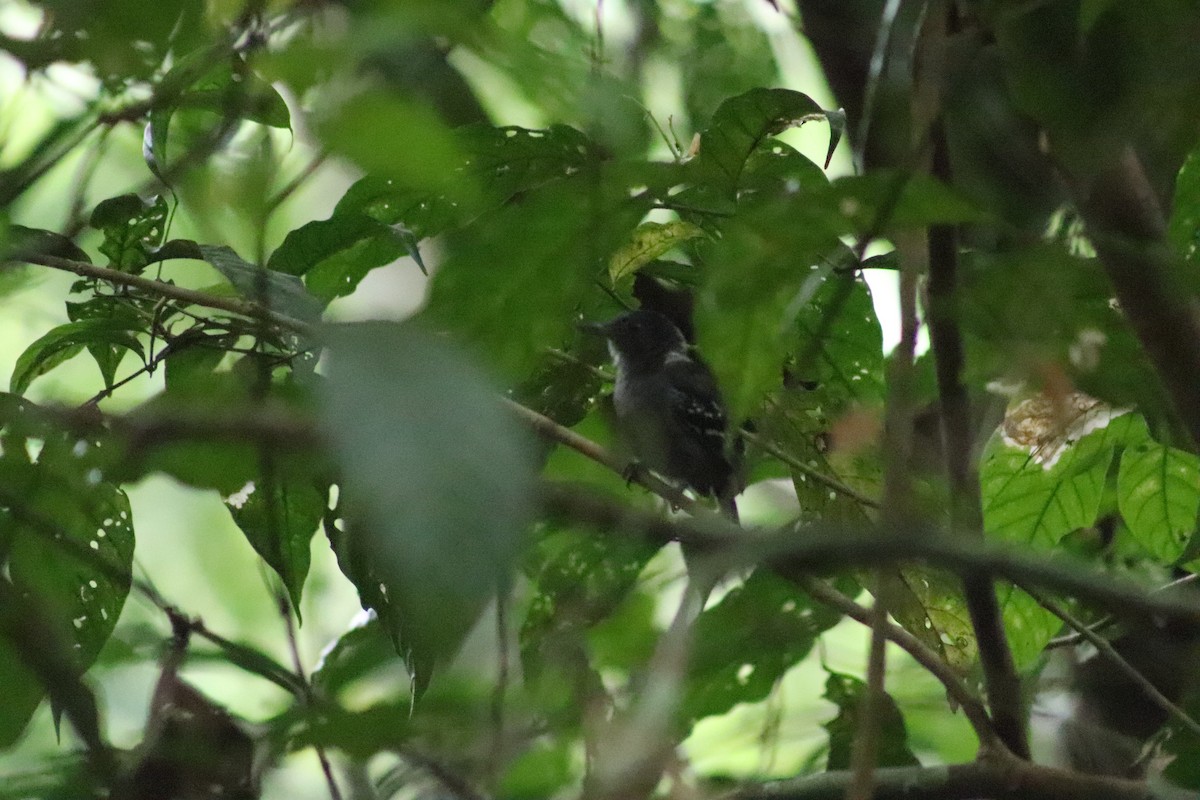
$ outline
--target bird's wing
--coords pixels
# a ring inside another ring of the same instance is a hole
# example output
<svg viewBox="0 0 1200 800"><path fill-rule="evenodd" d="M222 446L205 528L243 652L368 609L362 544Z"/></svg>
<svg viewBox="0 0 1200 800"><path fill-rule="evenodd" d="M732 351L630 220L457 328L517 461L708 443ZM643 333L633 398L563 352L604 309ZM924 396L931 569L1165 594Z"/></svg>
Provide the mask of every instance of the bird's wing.
<svg viewBox="0 0 1200 800"><path fill-rule="evenodd" d="M665 365L664 372L667 378L671 402L671 412L674 419L683 429L694 433L701 441L709 442L718 454L724 450L727 422L726 415L715 378L709 368L701 362L689 358L670 361Z"/></svg>

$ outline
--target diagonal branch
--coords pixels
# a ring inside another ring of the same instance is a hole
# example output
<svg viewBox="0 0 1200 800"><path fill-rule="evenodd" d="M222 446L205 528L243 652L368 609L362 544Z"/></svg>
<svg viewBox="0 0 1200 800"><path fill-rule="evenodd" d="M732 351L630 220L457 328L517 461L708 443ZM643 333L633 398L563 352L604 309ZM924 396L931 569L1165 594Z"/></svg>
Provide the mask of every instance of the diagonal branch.
<svg viewBox="0 0 1200 800"><path fill-rule="evenodd" d="M884 628L887 639L896 644L942 683L949 697L962 708L963 712L985 749L1003 746L981 701L962 681L951 666L929 647L902 627L890 622ZM869 627L873 624L872 611L863 607L822 580L811 576L797 575L792 577L793 581L816 600Z"/></svg>
<svg viewBox="0 0 1200 800"><path fill-rule="evenodd" d="M1144 675L1118 652L1108 640L1098 635L1087 623L1075 616L1063 606L1037 589L1023 585L1019 587L1028 594L1041 606L1061 620L1081 637L1096 648L1100 657L1109 660L1116 668L1133 682L1151 701L1195 735L1200 737L1200 724L1185 711L1167 697Z"/></svg>
<svg viewBox="0 0 1200 800"><path fill-rule="evenodd" d="M1200 374L1200 303L1183 281L1179 260L1166 240L1166 224L1139 158L1128 146L1108 169L1090 181L1073 180L1072 190L1087 227L1087 231L1114 288L1121 307L1152 363L1192 441L1193 448L1200 447L1200 386L1195 377Z"/></svg>

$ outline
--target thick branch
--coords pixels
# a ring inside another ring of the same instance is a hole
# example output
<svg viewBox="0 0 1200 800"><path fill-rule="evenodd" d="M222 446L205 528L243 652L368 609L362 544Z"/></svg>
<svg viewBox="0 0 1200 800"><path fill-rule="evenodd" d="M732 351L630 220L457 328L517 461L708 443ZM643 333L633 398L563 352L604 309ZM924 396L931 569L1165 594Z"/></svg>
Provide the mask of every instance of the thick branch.
<svg viewBox="0 0 1200 800"><path fill-rule="evenodd" d="M538 496L547 513L574 520L598 530L660 542L680 541L734 567L762 564L786 578L847 568L920 561L956 574L984 571L1007 580L1051 588L1103 608L1132 612L1155 613L1200 624L1200 604L1177 597L1167 596L1095 569L1091 565L1067 556L1035 554L982 541L973 541L915 529L915 525L890 535L858 532L820 524L772 533L738 528L714 515L698 518L665 518L577 488L546 483Z"/></svg>
<svg viewBox="0 0 1200 800"><path fill-rule="evenodd" d="M942 442L951 496L951 520L953 529L975 537L982 537L982 507L979 482L972 460L973 442L968 393L962 378L965 360L962 336L958 321L957 283L958 259L958 236L953 225L933 225L929 230L928 324L938 386ZM1019 679L1003 624L1003 619L990 575L982 573L963 575L964 594L977 645L989 703L1000 736L1012 752L1026 759L1030 755ZM952 180L948 142L942 120L937 120L932 128L934 174L949 186Z"/></svg>
<svg viewBox="0 0 1200 800"><path fill-rule="evenodd" d="M973 763L940 767L879 768L875 773L874 800L971 800L975 798L994 800L1182 800L1195 797L1194 792L1124 779L1088 775L1029 763L1004 752ZM842 800L850 783L850 772L828 772L800 779L741 789L727 796L726 800Z"/></svg>
<svg viewBox="0 0 1200 800"><path fill-rule="evenodd" d="M1132 148L1127 148L1111 167L1086 185L1076 180L1073 190L1091 239L1110 278L1123 311L1132 326L1170 396L1175 409L1189 433L1194 446L1200 446L1200 385L1195 378L1200 374L1200 307L1180 276L1180 262L1166 240L1166 225L1142 166Z"/></svg>

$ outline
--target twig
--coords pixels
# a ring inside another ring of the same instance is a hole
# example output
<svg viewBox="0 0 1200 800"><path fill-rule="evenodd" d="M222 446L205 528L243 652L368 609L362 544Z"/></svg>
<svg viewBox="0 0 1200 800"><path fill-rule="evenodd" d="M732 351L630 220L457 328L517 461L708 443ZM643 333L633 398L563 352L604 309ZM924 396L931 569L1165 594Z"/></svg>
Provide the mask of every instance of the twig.
<svg viewBox="0 0 1200 800"><path fill-rule="evenodd" d="M326 161L330 155L328 150L322 150L290 181L268 200L266 207L266 215L270 215L299 189L305 182L311 178Z"/></svg>
<svg viewBox="0 0 1200 800"><path fill-rule="evenodd" d="M705 514L706 510L703 505L685 495L681 490L643 469L637 470L630 475L629 463L617 457L596 443L558 424L551 419L507 398L503 398L504 405L540 435L558 442L623 476L627 476L631 482L637 483L668 501L673 507L685 510L692 514Z"/></svg>
<svg viewBox="0 0 1200 800"><path fill-rule="evenodd" d="M1083 631L1063 635L1050 640L1046 645L1046 649L1051 649L1077 645L1086 640ZM1200 573L1192 573L1172 581L1153 590L1157 592L1164 591L1171 588L1195 582L1200 579ZM1113 624L1117 619L1111 615L1106 615L1098 620L1085 626L1089 632L1097 632Z"/></svg>
<svg viewBox="0 0 1200 800"><path fill-rule="evenodd" d="M792 469L835 491L852 499L867 507L878 509L880 505L879 501L863 494L857 490L833 477L813 468L771 442L754 433L743 428L739 432L740 436L760 449L778 459Z"/></svg>
<svg viewBox="0 0 1200 800"><path fill-rule="evenodd" d="M310 712L314 706L315 700L311 685L305 673L299 650L294 617L289 599L285 590L279 588L277 592L277 602L279 611L285 625L289 649L293 663L293 668L303 687L302 702ZM336 780L324 745L318 741L313 744L328 788L331 800L342 800L342 796Z"/></svg>

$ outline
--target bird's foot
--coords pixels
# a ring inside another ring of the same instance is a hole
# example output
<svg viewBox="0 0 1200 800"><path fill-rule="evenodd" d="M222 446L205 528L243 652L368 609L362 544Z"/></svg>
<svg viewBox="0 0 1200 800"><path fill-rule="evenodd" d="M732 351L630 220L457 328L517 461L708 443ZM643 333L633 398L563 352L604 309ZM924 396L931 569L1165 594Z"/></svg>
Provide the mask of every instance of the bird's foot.
<svg viewBox="0 0 1200 800"><path fill-rule="evenodd" d="M632 459L624 468L621 473L626 481L627 488L635 482L642 483L648 471L646 467L638 459Z"/></svg>

